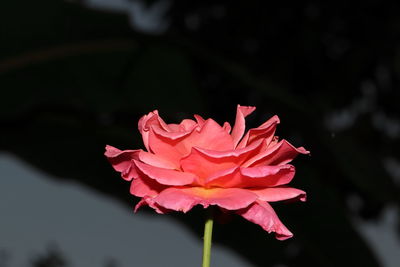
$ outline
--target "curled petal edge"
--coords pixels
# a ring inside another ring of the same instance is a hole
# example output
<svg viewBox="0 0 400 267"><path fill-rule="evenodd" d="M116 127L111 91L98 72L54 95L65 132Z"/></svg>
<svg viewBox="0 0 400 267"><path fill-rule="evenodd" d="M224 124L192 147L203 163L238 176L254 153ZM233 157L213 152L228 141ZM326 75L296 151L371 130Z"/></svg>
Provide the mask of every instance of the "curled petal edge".
<svg viewBox="0 0 400 267"><path fill-rule="evenodd" d="M278 187L273 187L261 189L252 189L251 191L258 195L259 200L264 201L271 202L282 201L286 201L301 200L299 201L305 202L307 198L306 192L303 192L305 191L299 189L286 186L276 186Z"/></svg>
<svg viewBox="0 0 400 267"><path fill-rule="evenodd" d="M267 144L268 144L273 140L277 124L279 124L280 122L279 116L275 115L261 125L259 127L248 130L237 146L237 148L241 148L245 147L250 144L254 141L259 139L263 139L266 140Z"/></svg>
<svg viewBox="0 0 400 267"><path fill-rule="evenodd" d="M233 128L231 133L234 145L235 148L239 142L243 136L243 135L245 131L245 118L253 112L256 108L257 107L247 106L243 106L237 105L237 111L236 115L235 124Z"/></svg>
<svg viewBox="0 0 400 267"><path fill-rule="evenodd" d="M134 177L136 176L136 172L132 166L132 160L137 159L139 154L141 150L120 150L112 146L108 145L107 144L105 148L106 150L104 154L107 158L110 163L115 170L121 173L122 178L128 181L129 181Z"/></svg>
<svg viewBox="0 0 400 267"><path fill-rule="evenodd" d="M269 233L274 232L276 239L281 240L285 240L292 237L293 235L280 220L275 212L271 206L266 202L258 201L247 208L235 212L244 218L260 226Z"/></svg>
<svg viewBox="0 0 400 267"><path fill-rule="evenodd" d="M161 214L165 214L170 212L171 210L166 209L160 206L156 203L154 202L154 198L146 196L145 196L137 203L134 209L135 214L140 208L144 206L148 206L154 209L157 213Z"/></svg>

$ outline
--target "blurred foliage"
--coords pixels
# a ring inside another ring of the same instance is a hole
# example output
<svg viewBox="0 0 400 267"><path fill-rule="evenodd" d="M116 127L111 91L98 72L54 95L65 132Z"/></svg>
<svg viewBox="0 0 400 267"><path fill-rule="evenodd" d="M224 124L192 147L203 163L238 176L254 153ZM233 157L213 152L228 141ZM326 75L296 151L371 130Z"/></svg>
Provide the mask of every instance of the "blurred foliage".
<svg viewBox="0 0 400 267"><path fill-rule="evenodd" d="M50 246L44 255L36 255L32 262L31 262L33 267L63 267L68 266L67 262L61 251L55 246Z"/></svg>
<svg viewBox="0 0 400 267"><path fill-rule="evenodd" d="M351 219L354 215L370 220L378 218L385 205L399 205L399 186L383 167L386 158L398 158L399 134L388 134L390 126L382 122L382 116L393 119L398 126L400 92L398 88L400 73L400 21L398 5L373 1L339 3L335 1L286 3L205 1L197 2L177 1L172 4L167 15L170 25L166 33L158 35L141 33L130 28L127 16L91 10L78 3L55 0L7 2L0 3L0 91L0 149L11 152L59 178L75 180L133 206L132 198L128 193L128 185L117 178L102 155L106 143L125 149L142 147L136 121L144 114L156 108L168 121L177 121L194 113L232 122L237 104L257 106L257 112L249 118L249 125L254 127L273 114L278 114L282 121L277 133L299 145L303 145L313 153L311 158L302 157L295 160L298 172L294 184L308 192L310 200L304 204L278 205L277 213L295 234L295 238L285 242L277 242L258 227L235 217L229 224L217 225L214 240L235 250L256 266L283 264L291 266L379 266L378 262ZM201 236L202 209L196 209L188 215L171 215ZM347 115L348 123L343 126L329 124L331 116ZM361 206L355 210L349 203L349 196L358 196ZM372 100L365 103L359 100L369 94Z"/></svg>

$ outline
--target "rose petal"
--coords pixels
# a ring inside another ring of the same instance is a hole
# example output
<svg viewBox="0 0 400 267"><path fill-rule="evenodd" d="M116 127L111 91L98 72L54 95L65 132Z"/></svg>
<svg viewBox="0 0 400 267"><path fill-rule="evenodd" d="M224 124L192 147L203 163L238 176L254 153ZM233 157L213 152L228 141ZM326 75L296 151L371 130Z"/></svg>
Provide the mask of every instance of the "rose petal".
<svg viewBox="0 0 400 267"><path fill-rule="evenodd" d="M189 153L192 147L197 147L212 150L220 151L229 150L233 149L233 141L231 135L224 130L218 123L211 119L207 119L202 127L199 131L194 131L187 137L189 138L184 139L184 145L186 148L186 153Z"/></svg>
<svg viewBox="0 0 400 267"><path fill-rule="evenodd" d="M170 127L171 132L184 132L191 131L193 128L198 126L196 121L189 119L183 119L180 124L168 124L169 129Z"/></svg>
<svg viewBox="0 0 400 267"><path fill-rule="evenodd" d="M146 125L147 121L153 117L153 116L158 115L158 111L156 110L152 112L151 112L148 114L141 117L138 122L138 129L142 136L143 142L148 152L149 151L148 141L148 129Z"/></svg>
<svg viewBox="0 0 400 267"><path fill-rule="evenodd" d="M287 184L293 179L295 172L294 166L288 165L282 165L280 166L266 166L251 168L239 168L239 167L223 170L214 174L206 179L206 186L211 187L221 187L226 188L235 187L244 188L265 187L269 187Z"/></svg>
<svg viewBox="0 0 400 267"><path fill-rule="evenodd" d="M166 131L170 131L168 124L165 123L159 115L158 110L154 110L141 118L138 123L138 128L140 132L144 131L148 131L151 126L157 125L159 126Z"/></svg>
<svg viewBox="0 0 400 267"><path fill-rule="evenodd" d="M257 128L250 129L243 138L238 145L237 148L242 148L259 139L265 139L267 144L269 144L273 138L277 124L280 122L279 117L275 115L267 121Z"/></svg>
<svg viewBox="0 0 400 267"><path fill-rule="evenodd" d="M161 128L160 126L156 125L152 125L151 127L154 132L159 136L166 138L164 139L174 140L181 139L186 136L187 136L194 130L196 125L192 126L192 128L186 131L182 129L179 131L173 132L167 131ZM151 147L151 142L150 145Z"/></svg>
<svg viewBox="0 0 400 267"><path fill-rule="evenodd" d="M195 127L198 127L197 122L194 121L190 119L184 119L184 121L183 119L179 125L180 129L184 131L189 131Z"/></svg>
<svg viewBox="0 0 400 267"><path fill-rule="evenodd" d="M149 206L154 209L157 213L161 214L165 214L171 211L160 206L156 203L154 202L154 198L145 196L140 201L135 207L133 212L137 212L139 208L140 208L143 206Z"/></svg>
<svg viewBox="0 0 400 267"><path fill-rule="evenodd" d="M229 134L231 131L231 125L227 122L225 122L222 128Z"/></svg>
<svg viewBox="0 0 400 267"><path fill-rule="evenodd" d="M280 142L277 141L277 137L275 137L270 143L265 145L262 149L262 151L251 158L244 163L243 162L243 167L257 166L260 165L269 165L267 164L255 164L255 162L256 162L264 158L265 158L273 153L277 150L278 150L281 145L281 143L283 140Z"/></svg>
<svg viewBox="0 0 400 267"><path fill-rule="evenodd" d="M126 180L129 181L133 180L131 179L135 179L139 178L139 174L137 173L135 163L134 165L134 160L131 160L131 164L127 169L122 172L121 173L121 177Z"/></svg>
<svg viewBox="0 0 400 267"><path fill-rule="evenodd" d="M250 207L237 211L237 213L246 219L256 224L260 225L263 229L269 233L275 232L275 237L279 240L284 240L292 237L293 235L283 224L280 220L275 212L271 206L266 202L257 201L257 202L251 205Z"/></svg>
<svg viewBox="0 0 400 267"><path fill-rule="evenodd" d="M248 161L243 165L248 166L273 165L281 165L286 164L290 162L299 154L309 154L309 152L302 147L297 148L290 144L290 143L283 139L278 143L268 148L263 152Z"/></svg>
<svg viewBox="0 0 400 267"><path fill-rule="evenodd" d="M138 154L139 154L141 150L126 150L122 151L116 148L109 145L106 145L106 150L104 155L106 156L108 160L116 171L121 172L123 178L126 180L130 181L135 175L134 170L132 170L131 166L133 158L134 159L138 159Z"/></svg>
<svg viewBox="0 0 400 267"><path fill-rule="evenodd" d="M147 178L148 177L140 177L140 178L132 180L130 188L130 193L135 196L140 197L144 197L146 196L153 197L157 196L160 192L166 188L166 186L158 183L156 180Z"/></svg>
<svg viewBox="0 0 400 267"><path fill-rule="evenodd" d="M155 124L161 125L159 126L162 127L166 127L166 125L158 115L158 111L154 109L154 111L147 114L140 118L138 125L139 132L141 133L144 144L148 152L149 150L149 133L150 125Z"/></svg>
<svg viewBox="0 0 400 267"><path fill-rule="evenodd" d="M222 151L223 150L230 150L233 148L232 137L219 125L215 121L208 119L200 130L193 128L190 132L180 133L169 133L163 132L158 128L154 128L149 131L149 145L152 152L157 155L169 160L179 165L179 160L190 153L192 147L199 147L209 149Z"/></svg>
<svg viewBox="0 0 400 267"><path fill-rule="evenodd" d="M179 166L179 162L182 157L182 152L183 154L186 150L182 151L178 150L180 149L180 146L181 140L172 140L156 134L152 128L149 132L148 139L149 139L150 151L159 157L167 160L173 164L175 166Z"/></svg>
<svg viewBox="0 0 400 267"><path fill-rule="evenodd" d="M134 163L140 172L141 172L145 175L150 178L155 180L160 184L176 186L192 184L196 179L197 181L197 176L193 174L169 169L160 168L145 164L134 159Z"/></svg>
<svg viewBox="0 0 400 267"><path fill-rule="evenodd" d="M237 110L235 124L233 128L231 136L232 136L234 147L236 147L240 140L242 138L245 131L245 117L249 115L256 109L255 107L247 106L243 106L237 105Z"/></svg>
<svg viewBox="0 0 400 267"><path fill-rule="evenodd" d="M240 167L236 166L231 168L222 170L219 171L214 173L205 179L205 185L203 186L210 187L219 187L223 188L242 187L239 185L243 183L243 177L240 173Z"/></svg>
<svg viewBox="0 0 400 267"><path fill-rule="evenodd" d="M212 204L228 210L235 210L247 207L257 199L257 195L247 190L236 188L230 188L226 189L220 188L214 188L208 189L201 187L188 187L184 188L169 188L161 192L154 200L158 204L164 208L179 211L187 212L194 206L200 204L205 208Z"/></svg>
<svg viewBox="0 0 400 267"><path fill-rule="evenodd" d="M235 150L221 151L217 151L193 147L191 153L187 156L181 159L180 163L182 168L186 172L190 172L195 174L202 180L208 177L214 173L233 167L239 166L245 161L249 158L259 153L262 147L262 142L256 142L248 147L241 149Z"/></svg>
<svg viewBox="0 0 400 267"><path fill-rule="evenodd" d="M151 165L157 167L168 169L178 169L179 167L179 165L177 165L167 159L163 158L158 155L153 154L149 152L141 151L138 154L138 158L143 162L149 165Z"/></svg>
<svg viewBox="0 0 400 267"><path fill-rule="evenodd" d="M292 180L295 174L295 167L291 165L280 165L278 166L262 166L246 168L241 168L240 172L244 178L248 178L243 180L243 186L250 187L255 187L260 186L265 187L269 187L287 184Z"/></svg>
<svg viewBox="0 0 400 267"><path fill-rule="evenodd" d="M195 150L207 157L211 158L214 160L226 159L233 158L239 159L243 158L245 159L252 156L257 155L264 146L264 142L262 140L258 140L261 142L255 142L251 145L244 148L238 149L234 149L222 151L211 150L198 147L193 147L192 150ZM186 156L189 157L190 155Z"/></svg>
<svg viewBox="0 0 400 267"><path fill-rule="evenodd" d="M274 187L261 189L257 189L251 190L253 192L258 195L259 199L263 201L273 202L287 200L298 199L301 201L306 201L306 193L303 191L299 189L289 187L281 186L279 187Z"/></svg>
<svg viewBox="0 0 400 267"><path fill-rule="evenodd" d="M206 120L199 115L195 114L194 116L198 125L201 127L203 126Z"/></svg>
<svg viewBox="0 0 400 267"><path fill-rule="evenodd" d="M131 160L135 158L137 159L138 158L138 154L141 150L126 150L122 151L112 146L108 145L107 144L105 148L106 150L104 154L107 158L113 167L116 171L121 172L127 169L131 164Z"/></svg>

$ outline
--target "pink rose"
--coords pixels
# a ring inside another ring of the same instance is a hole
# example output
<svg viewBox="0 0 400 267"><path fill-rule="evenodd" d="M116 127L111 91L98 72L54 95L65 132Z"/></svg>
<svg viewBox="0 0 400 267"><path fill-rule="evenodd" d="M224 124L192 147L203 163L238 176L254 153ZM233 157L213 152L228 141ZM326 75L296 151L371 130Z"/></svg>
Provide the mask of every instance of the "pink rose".
<svg viewBox="0 0 400 267"><path fill-rule="evenodd" d="M279 118L274 116L257 128L250 129L245 135L245 117L254 111L255 107L238 106L235 123L232 130L229 123L225 122L222 127L212 119L206 120L195 114L195 120L185 119L179 124L166 124L155 110L140 119L138 125L146 150L121 150L107 145L105 154L116 171L120 172L124 179L131 182L130 193L141 198L135 209L147 204L161 214L172 210L186 212L196 205L201 205L205 208L211 205L216 205L224 211L229 210L260 226L268 232L275 232L277 239L283 240L294 236L282 223L269 203L282 200L297 199L305 202L306 196L304 191L286 186L295 176L295 166L288 164L299 154L310 153L302 147L296 148L284 139L279 141L274 134Z"/></svg>

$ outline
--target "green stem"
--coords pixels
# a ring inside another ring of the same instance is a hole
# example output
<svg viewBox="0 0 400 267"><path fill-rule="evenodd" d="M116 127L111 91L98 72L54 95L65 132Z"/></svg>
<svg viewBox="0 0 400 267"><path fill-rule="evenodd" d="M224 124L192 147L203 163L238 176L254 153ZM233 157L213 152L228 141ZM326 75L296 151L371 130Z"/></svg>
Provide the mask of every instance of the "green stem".
<svg viewBox="0 0 400 267"><path fill-rule="evenodd" d="M211 250L213 222L213 213L212 208L209 208L209 215L205 222L203 248L203 260L202 267L210 267Z"/></svg>

